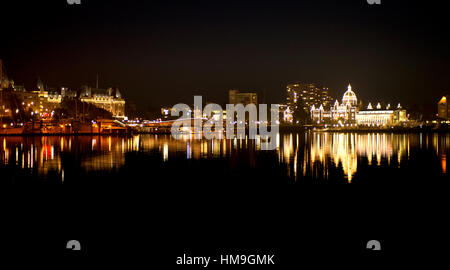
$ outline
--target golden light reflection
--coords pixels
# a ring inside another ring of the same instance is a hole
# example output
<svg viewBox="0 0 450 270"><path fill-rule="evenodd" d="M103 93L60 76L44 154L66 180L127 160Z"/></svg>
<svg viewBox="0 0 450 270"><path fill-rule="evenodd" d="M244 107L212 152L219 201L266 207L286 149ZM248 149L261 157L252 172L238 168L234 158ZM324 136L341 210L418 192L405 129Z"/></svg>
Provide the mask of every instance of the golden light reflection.
<svg viewBox="0 0 450 270"><path fill-rule="evenodd" d="M228 140L224 139L208 140L194 140L191 133L177 140L170 135L158 134L160 135L139 135L128 137L105 136L47 137L1 137L3 146L0 150L0 166L8 164L25 169L38 169L39 174L46 175L51 171L58 171L62 178L65 171L62 153L68 154L79 155L81 169L87 171L94 171L117 170L126 164L125 154L131 152L150 152L158 154L162 162L170 162L172 158L201 159L221 158L230 160L230 167L238 162L246 162L250 168L258 166L257 153L261 152L260 147L261 139L251 140L247 138ZM402 167L404 162L408 160L413 153L419 149L430 151L438 156L442 174L448 174L446 158L450 150L450 134L396 134L378 133L366 134L344 133L312 133L278 134L276 139L278 148L274 151L270 151L264 156L271 156L280 165L285 167L287 176L298 181L303 178L322 179L326 180L340 172L348 182L353 182L360 166L379 166Z"/></svg>
<svg viewBox="0 0 450 270"><path fill-rule="evenodd" d="M169 152L169 147L167 142L166 141L163 145L163 160L166 161L168 160Z"/></svg>
<svg viewBox="0 0 450 270"><path fill-rule="evenodd" d="M282 148L279 153L279 162L287 165L288 169L288 176L292 173L296 180L299 177L296 172L301 171L303 177L308 177L328 179L330 171L329 165L333 165L336 168L342 168L345 177L350 183L357 171L359 162L367 162L368 165L382 166L384 162L391 165L391 158L397 156L398 167L400 166L402 159L407 157L412 143L420 143L420 136L417 140L414 135L377 134L330 133L305 133L300 143L298 139L293 143L291 135L283 134Z"/></svg>

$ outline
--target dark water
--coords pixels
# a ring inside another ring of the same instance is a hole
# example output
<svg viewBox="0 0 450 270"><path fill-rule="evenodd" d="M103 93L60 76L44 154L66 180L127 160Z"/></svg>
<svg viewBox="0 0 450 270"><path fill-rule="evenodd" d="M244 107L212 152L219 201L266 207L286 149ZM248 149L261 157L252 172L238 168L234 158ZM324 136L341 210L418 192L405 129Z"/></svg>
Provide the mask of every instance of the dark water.
<svg viewBox="0 0 450 270"><path fill-rule="evenodd" d="M252 183L258 182L274 184L297 183L386 183L387 179L398 179L395 181L405 181L409 178L428 177L427 181L439 181L448 177L447 157L450 151L450 134L389 134L385 133L359 134L317 133L310 132L298 134L281 134L277 136L277 149L273 151L261 151L259 140L195 140L186 136L177 141L169 135L140 135L129 137L99 136L59 137L1 137L0 161L1 183L13 183L92 184L101 181L137 182L146 178L155 181L164 180L186 184L199 182L206 183L221 181Z"/></svg>
<svg viewBox="0 0 450 270"><path fill-rule="evenodd" d="M259 141L247 140L229 140L199 141L186 137L178 141L167 135L141 135L130 137L89 136L71 137L0 137L0 183L4 208L7 213L3 215L7 229L0 230L0 234L7 237L8 250L22 255L30 241L40 244L40 249L46 256L65 255L65 243L72 239L81 240L85 249L83 255L94 257L101 253L108 260L126 255L170 266L176 257L186 252L202 256L241 252L278 254L282 265L301 265L304 260L313 256L321 257L315 263L326 261L324 254L339 254L340 259L345 260L361 255L366 257L365 246L368 240L381 239L385 253L398 260L400 250L407 251L408 258L414 253L443 251L434 244L443 240L444 231L448 231L445 212L449 177L447 161L450 150L450 134L384 134L292 133L277 136L277 149L273 151L261 151Z"/></svg>

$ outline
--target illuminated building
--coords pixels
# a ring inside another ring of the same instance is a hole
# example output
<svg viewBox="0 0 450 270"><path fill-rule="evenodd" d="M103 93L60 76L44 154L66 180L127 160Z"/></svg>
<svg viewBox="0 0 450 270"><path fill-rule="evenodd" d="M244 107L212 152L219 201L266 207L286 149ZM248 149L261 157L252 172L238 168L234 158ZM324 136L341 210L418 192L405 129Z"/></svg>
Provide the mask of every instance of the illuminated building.
<svg viewBox="0 0 450 270"><path fill-rule="evenodd" d="M397 125L407 121L406 109L405 111L399 103L396 108L392 109L390 104L387 104L384 110L379 102L374 109L370 102L366 110L360 110L358 107L358 100L356 95L349 84L347 91L344 93L341 104L336 100L333 106L327 109L322 103L317 109L313 104L310 111L312 120L318 124L332 124L342 126L354 125L365 126L388 126Z"/></svg>
<svg viewBox="0 0 450 270"><path fill-rule="evenodd" d="M249 104L253 104L258 105L258 102L257 93L250 93L252 92L246 93L242 93L237 90L229 90L229 104L242 104L245 106Z"/></svg>
<svg viewBox="0 0 450 270"><path fill-rule="evenodd" d="M280 116L279 118L283 120L282 121L289 123L292 123L293 121L293 115L289 108L286 104L280 104L279 110Z"/></svg>
<svg viewBox="0 0 450 270"><path fill-rule="evenodd" d="M35 90L27 92L24 86L15 86L14 81L7 78L4 66L2 60L0 60L0 91L7 90L13 92L21 101L25 111L31 111L31 115L38 115L41 117L50 117L55 109L60 108L62 102L64 98L76 98L83 102L92 104L97 107L110 112L114 118L125 119L125 101L122 97L119 89L115 88L101 89L82 86L81 91L70 90L65 87L59 89L51 88L47 88L44 84L42 80L38 78ZM0 105L4 114L7 108L6 108L2 101ZM11 112L7 111L5 116L10 116ZM78 95L79 91L82 94Z"/></svg>
<svg viewBox="0 0 450 270"><path fill-rule="evenodd" d="M49 114L55 109L59 108L64 98L80 98L81 101L92 104L97 107L104 109L112 113L113 117L118 118L125 118L125 100L123 100L118 89L108 88L110 89L100 89L83 86L81 91L81 95L79 97L76 91L70 90L65 87L60 88L59 90L50 88L51 89L45 89L44 85L40 79L38 79L37 86L37 90L33 91L18 91L14 93L23 101L23 105L37 114Z"/></svg>
<svg viewBox="0 0 450 270"><path fill-rule="evenodd" d="M358 125L375 126L389 126L396 125L400 123L406 122L407 120L406 110L403 109L399 103L396 109L392 109L389 103L384 110L379 102L374 110L372 107L370 102L367 110L362 110L357 113L356 118Z"/></svg>
<svg viewBox="0 0 450 270"><path fill-rule="evenodd" d="M286 103L288 111L292 114L297 108L298 99L302 99L303 103L303 109L308 112L312 106L318 107L322 105L327 108L327 107L331 106L333 99L330 94L328 88L324 87L320 87L315 84L309 83L302 83L298 82L287 85L287 103Z"/></svg>
<svg viewBox="0 0 450 270"><path fill-rule="evenodd" d="M16 96L18 96L20 100L22 100L25 109L31 109L34 113L39 114L51 114L51 112L59 107L62 101L63 96L55 89L48 89L50 90L45 89L43 82L39 78L36 86L38 90L30 91L15 91Z"/></svg>
<svg viewBox="0 0 450 270"><path fill-rule="evenodd" d="M336 100L333 106L327 108L324 104L320 104L318 108L314 105L310 106L310 111L312 120L318 124L323 123L339 123L342 125L346 123L352 124L356 123L357 105L357 99L356 95L353 91L351 85L349 85L347 90L344 94L342 99L342 103L340 103Z"/></svg>
<svg viewBox="0 0 450 270"><path fill-rule="evenodd" d="M82 88L80 96L80 100L87 103L92 104L97 107L101 108L107 111L111 112L113 117L122 119L125 118L125 101L122 97L120 92L118 88L99 89L86 86L82 86Z"/></svg>
<svg viewBox="0 0 450 270"><path fill-rule="evenodd" d="M449 100L450 96L443 96L439 102L438 103L438 117L442 119L450 120L450 107L448 103L448 98Z"/></svg>

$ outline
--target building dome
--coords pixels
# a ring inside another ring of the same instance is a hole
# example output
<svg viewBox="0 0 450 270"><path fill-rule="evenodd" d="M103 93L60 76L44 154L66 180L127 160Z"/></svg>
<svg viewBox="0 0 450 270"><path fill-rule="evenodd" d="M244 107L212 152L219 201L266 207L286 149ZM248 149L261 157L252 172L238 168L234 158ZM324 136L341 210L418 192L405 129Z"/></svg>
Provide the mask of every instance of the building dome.
<svg viewBox="0 0 450 270"><path fill-rule="evenodd" d="M346 103L350 103L350 105L355 106L357 105L357 99L356 95L352 90L351 84L350 86L349 84L348 89L344 94L342 100L343 104L346 105L348 104Z"/></svg>

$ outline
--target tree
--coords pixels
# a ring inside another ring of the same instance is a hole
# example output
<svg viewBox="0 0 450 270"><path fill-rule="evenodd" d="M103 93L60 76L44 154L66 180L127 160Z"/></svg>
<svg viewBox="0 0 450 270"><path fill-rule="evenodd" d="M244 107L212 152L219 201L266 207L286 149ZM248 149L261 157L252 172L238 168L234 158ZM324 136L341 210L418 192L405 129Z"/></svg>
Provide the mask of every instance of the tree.
<svg viewBox="0 0 450 270"><path fill-rule="evenodd" d="M95 106L95 105L80 101L79 99L68 98L63 100L61 104L59 109L55 110L54 118L59 119L75 118L89 122L93 120L102 118L103 119L112 119L112 113L101 108Z"/></svg>
<svg viewBox="0 0 450 270"><path fill-rule="evenodd" d="M309 110L307 111L304 109L305 105L302 98L298 98L295 107L293 114L293 117L294 123L297 123L297 120L299 124L306 124L310 123L310 112Z"/></svg>

